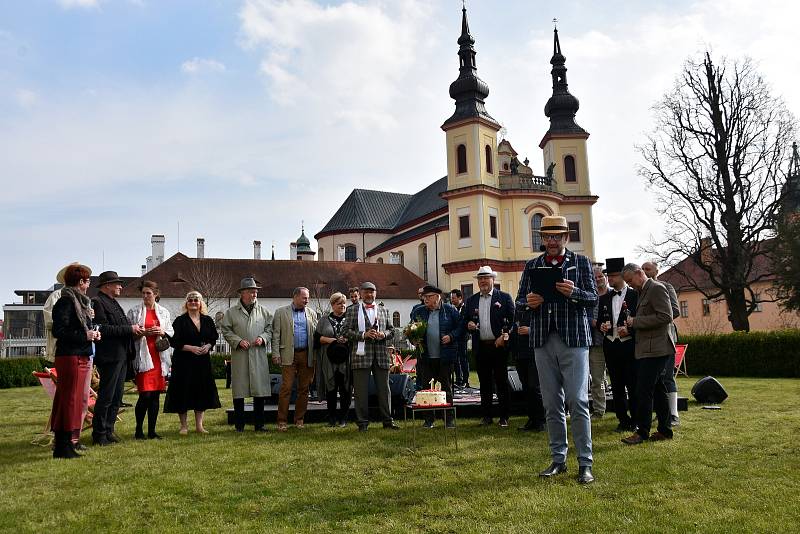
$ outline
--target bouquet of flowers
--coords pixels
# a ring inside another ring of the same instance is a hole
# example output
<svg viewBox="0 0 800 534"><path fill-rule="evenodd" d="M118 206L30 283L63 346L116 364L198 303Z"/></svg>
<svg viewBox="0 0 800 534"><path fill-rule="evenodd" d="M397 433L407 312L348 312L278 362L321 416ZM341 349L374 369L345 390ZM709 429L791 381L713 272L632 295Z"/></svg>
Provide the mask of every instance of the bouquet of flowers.
<svg viewBox="0 0 800 534"><path fill-rule="evenodd" d="M414 345L416 354L419 355L422 353L427 331L427 322L419 320L421 321L414 321L406 326L403 331L407 339Z"/></svg>

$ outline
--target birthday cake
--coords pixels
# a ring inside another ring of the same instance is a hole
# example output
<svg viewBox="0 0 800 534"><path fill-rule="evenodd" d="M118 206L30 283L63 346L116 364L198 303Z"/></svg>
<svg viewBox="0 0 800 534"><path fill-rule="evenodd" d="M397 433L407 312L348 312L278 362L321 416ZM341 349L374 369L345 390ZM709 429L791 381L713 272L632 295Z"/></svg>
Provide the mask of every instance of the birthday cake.
<svg viewBox="0 0 800 534"><path fill-rule="evenodd" d="M429 389L430 390L421 390L416 393L414 404L418 406L435 406L447 404L446 392L445 391Z"/></svg>

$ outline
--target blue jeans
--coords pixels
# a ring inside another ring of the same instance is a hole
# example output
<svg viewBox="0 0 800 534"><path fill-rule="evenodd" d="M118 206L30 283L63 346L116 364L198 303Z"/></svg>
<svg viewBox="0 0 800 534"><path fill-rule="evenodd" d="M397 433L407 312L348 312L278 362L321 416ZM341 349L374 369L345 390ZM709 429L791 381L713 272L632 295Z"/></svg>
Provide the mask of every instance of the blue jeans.
<svg viewBox="0 0 800 534"><path fill-rule="evenodd" d="M535 348L535 360L538 371L546 418L550 448L553 462L565 463L568 449L565 400L570 409L572 430L579 466L591 466L593 462L588 393L588 347L567 347L556 332L551 332L543 346Z"/></svg>

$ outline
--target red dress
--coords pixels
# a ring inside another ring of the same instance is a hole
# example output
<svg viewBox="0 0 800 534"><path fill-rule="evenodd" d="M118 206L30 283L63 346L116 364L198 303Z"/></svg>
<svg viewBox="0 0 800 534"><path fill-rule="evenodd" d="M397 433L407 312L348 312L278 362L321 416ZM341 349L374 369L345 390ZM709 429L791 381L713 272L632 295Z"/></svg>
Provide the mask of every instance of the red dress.
<svg viewBox="0 0 800 534"><path fill-rule="evenodd" d="M136 379L137 391L142 392L155 391L162 392L166 390L166 382L162 373L160 355L155 346L155 342L156 336L147 336L146 340L148 348L153 364L153 368L145 372L137 373ZM145 328L150 328L154 326L160 326L155 309L146 311Z"/></svg>

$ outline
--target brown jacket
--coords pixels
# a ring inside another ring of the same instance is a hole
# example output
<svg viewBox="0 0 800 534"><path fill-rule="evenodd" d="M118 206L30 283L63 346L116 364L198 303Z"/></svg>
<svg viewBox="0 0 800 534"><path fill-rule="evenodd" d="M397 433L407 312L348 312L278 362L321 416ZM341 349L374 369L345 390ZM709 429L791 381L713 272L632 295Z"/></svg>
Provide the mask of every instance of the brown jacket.
<svg viewBox="0 0 800 534"><path fill-rule="evenodd" d="M633 327L636 332L635 359L640 359L675 355L675 345L671 335L670 326L672 322L672 312L669 293L664 284L647 278L640 292L636 314L633 320Z"/></svg>

